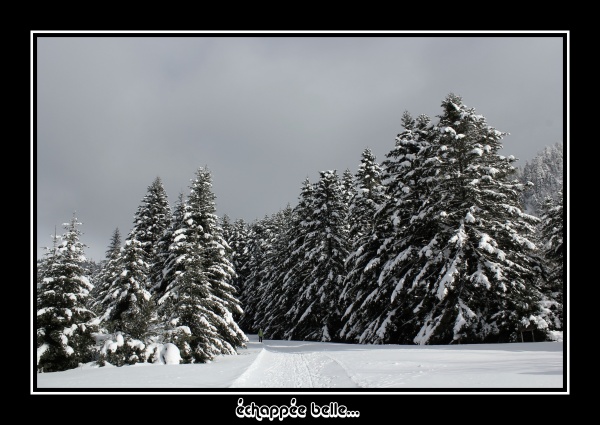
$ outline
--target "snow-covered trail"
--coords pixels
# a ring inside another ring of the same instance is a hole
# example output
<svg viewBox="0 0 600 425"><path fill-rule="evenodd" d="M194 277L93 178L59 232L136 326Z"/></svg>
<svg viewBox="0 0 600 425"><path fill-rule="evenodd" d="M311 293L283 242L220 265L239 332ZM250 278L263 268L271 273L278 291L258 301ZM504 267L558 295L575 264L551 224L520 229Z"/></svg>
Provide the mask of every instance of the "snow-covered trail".
<svg viewBox="0 0 600 425"><path fill-rule="evenodd" d="M272 341L266 340L262 350L249 368L231 384L232 388L434 388L517 388L562 387L563 363L563 344L555 342L539 343L494 344L439 346L404 346L392 345L382 346L290 341Z"/></svg>
<svg viewBox="0 0 600 425"><path fill-rule="evenodd" d="M246 349L239 349L239 356L220 356L210 363L173 365L140 364L121 367L94 367L90 365L62 372L35 374L33 388L87 388L175 388L203 390L209 388L331 388L355 390L362 388L383 388L403 390L417 388L563 388L563 342L556 342L435 346L365 345L295 341L279 341L267 340L259 344L256 335L249 335L250 341Z"/></svg>
<svg viewBox="0 0 600 425"><path fill-rule="evenodd" d="M309 352L295 351L295 346L283 345L277 345L274 341L271 345L267 343L252 365L237 379L232 383L231 388L249 388L253 387L266 388L352 388L357 386L352 380L342 365L325 353L319 352Z"/></svg>

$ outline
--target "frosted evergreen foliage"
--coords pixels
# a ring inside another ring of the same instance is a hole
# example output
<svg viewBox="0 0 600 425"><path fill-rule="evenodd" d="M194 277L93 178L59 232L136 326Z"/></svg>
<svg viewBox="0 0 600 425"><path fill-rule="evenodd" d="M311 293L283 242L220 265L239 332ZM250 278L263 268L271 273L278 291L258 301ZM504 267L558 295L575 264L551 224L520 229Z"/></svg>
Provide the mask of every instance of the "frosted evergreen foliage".
<svg viewBox="0 0 600 425"><path fill-rule="evenodd" d="M110 332L121 332L136 339L148 340L151 326L156 320L154 316L156 307L150 298L150 294L147 288L147 283L149 266L146 260L147 256L142 243L135 239L127 239L115 264L115 273L108 289L102 301L104 308L103 318Z"/></svg>
<svg viewBox="0 0 600 425"><path fill-rule="evenodd" d="M191 185L191 189L187 201L179 206L175 213L177 228L167 232L173 236L169 248L170 256L166 259L162 282L165 286L158 299L159 310L173 336L173 340L179 347L185 362L204 362L222 354L236 354L235 346L243 346L247 338L234 320L233 315L242 313L235 289L231 283L235 273L228 258L229 247L225 241L215 213L214 195L212 191L212 180L209 170L200 167Z"/></svg>
<svg viewBox="0 0 600 425"><path fill-rule="evenodd" d="M256 333L260 325L256 323L260 315L258 311L258 303L263 291L263 286L267 284L265 277L267 270L268 253L270 233L269 228L269 218L265 217L264 219L253 224L249 233L245 254L247 261L243 267L248 273L241 288L240 301L244 308L244 313L240 320L240 326L247 332Z"/></svg>
<svg viewBox="0 0 600 425"><path fill-rule="evenodd" d="M158 260L159 242L170 223L171 219L171 210L168 202L167 195L160 178L156 177L152 184L148 187L147 192L136 212L134 218L134 225L130 234L129 238L137 240L141 245L146 254L145 259L149 267L149 278L147 282L149 291L152 287L155 287L160 279L159 268L153 266Z"/></svg>
<svg viewBox="0 0 600 425"><path fill-rule="evenodd" d="M489 126L484 117L465 105L460 97L451 94L442 103L442 113L437 124L431 126L429 138L432 147L421 152L425 155L421 166L434 169L434 173L421 172L422 185L417 182L416 189L420 192L404 233L412 238L411 245L384 266L380 281L382 285L393 289L391 298L395 299L376 333L383 341L396 340L424 344L462 342L509 341L516 340L518 328L531 325L543 332L548 326L535 306L541 295L534 285L537 264L532 256L536 249L532 237L537 219L520 211L521 184L513 179L515 158L498 155L505 134Z"/></svg>
<svg viewBox="0 0 600 425"><path fill-rule="evenodd" d="M406 111L401 120L404 131L397 135L394 148L387 154L387 158L382 164L381 187L375 185L372 194L376 195L377 207L372 202L369 207L374 209L370 230L359 233L347 262L349 272L346 278L342 295L342 300L344 307L343 327L341 333L343 339L353 342L384 342L378 332L390 313L389 309L390 301L395 301L396 295L394 289L397 284L392 282L382 286L382 282L390 276L399 276L403 271L398 268L400 259L415 255L417 250L412 246L419 243L420 235L407 233L406 228L412 217L412 211L419 205L421 197L425 194L428 180L434 172L431 161L425 166L425 152L431 147L428 138L430 118L422 114L416 120ZM367 154L363 162L367 164L372 163ZM374 169L370 174L376 175ZM368 184L368 178L363 185Z"/></svg>
<svg viewBox="0 0 600 425"><path fill-rule="evenodd" d="M565 248L563 240L564 236L564 228L563 193L561 188L557 194L555 199L547 198L542 211L540 230L541 230L540 241L545 262L545 275L541 284L545 297L542 303L543 309L552 328L557 330L563 328L563 291L565 274L564 267L564 252Z"/></svg>
<svg viewBox="0 0 600 425"><path fill-rule="evenodd" d="M295 293L296 301L287 313L287 323L292 325L286 332L286 336L291 339L326 341L336 340L340 325L341 310L338 300L345 274L345 260L348 254L347 207L344 197L344 191L336 171L322 171L320 175L320 179L313 191L311 204L312 212L311 218L302 224L304 237L300 252L300 261L296 266L303 277L299 282L298 289Z"/></svg>
<svg viewBox="0 0 600 425"><path fill-rule="evenodd" d="M245 305L242 298L244 282L247 280L249 273L247 266L248 258L249 260L247 247L250 241L249 236L250 232L250 228L243 219L239 219L232 223L226 215L222 219L223 236L230 248L229 255L229 259L233 268L235 271L235 275L232 280L232 284L236 289L241 305ZM241 326L239 313L234 313L234 317Z"/></svg>
<svg viewBox="0 0 600 425"><path fill-rule="evenodd" d="M343 200L346 205L349 205L351 201L355 194L354 180L355 180L354 176L350 170L346 169L343 174L341 179L342 195Z"/></svg>
<svg viewBox="0 0 600 425"><path fill-rule="evenodd" d="M44 278L46 274L54 260L57 253L58 245L60 242L61 236L56 234L56 229L55 233L52 237L53 247L44 247L45 253L42 259L38 259L36 263L36 284L38 291L41 286Z"/></svg>
<svg viewBox="0 0 600 425"><path fill-rule="evenodd" d="M362 154L361 162L354 178L352 194L349 201L350 233L350 240L354 243L363 236L371 231L374 223L374 217L384 198L384 192L385 188L382 184L382 170L375 157L370 149L365 149Z"/></svg>
<svg viewBox="0 0 600 425"><path fill-rule="evenodd" d="M38 371L49 372L67 370L92 360L94 341L91 333L97 331L94 313L86 307L92 286L83 272L82 263L85 259L84 246L80 241L81 232L78 228L81 224L74 216L70 223L64 224L65 232L45 270L37 296L37 363Z"/></svg>
<svg viewBox="0 0 600 425"><path fill-rule="evenodd" d="M159 297L163 295L167 287L176 277L176 275L184 270L183 264L178 259L185 254L187 247L186 238L186 229L184 221L186 205L185 196L180 192L169 225L157 243L156 256L156 261L151 267L151 275L153 285L150 289L151 293L155 294Z"/></svg>
<svg viewBox="0 0 600 425"><path fill-rule="evenodd" d="M284 328L286 308L287 304L286 300L294 298L292 294L283 293L283 281L290 265L288 261L291 255L291 245L293 213L292 208L288 205L285 209L272 216L268 230L268 240L266 244L267 252L267 260L265 265L264 284L261 288L256 309L255 326L262 328L269 339L281 339L286 329Z"/></svg>
<svg viewBox="0 0 600 425"><path fill-rule="evenodd" d="M514 178L513 157L500 156L501 141L505 134L489 126L483 116L464 105L460 97L450 94L442 104L442 113L435 124L423 115L413 121L407 113L403 118L404 132L398 136L395 147L384 164L387 199L376 215L375 234L371 236L379 242L378 248L369 247L371 257L361 273L375 269L377 279L363 279L364 284L348 288L346 299L356 299L345 310L348 325L341 332L346 339L374 343L411 343L424 344L515 341L521 328L532 326L543 337L548 325L538 308L542 295L535 285L540 265L535 256L534 232L537 219L521 211L520 202L523 185Z"/></svg>
<svg viewBox="0 0 600 425"><path fill-rule="evenodd" d="M558 142L553 145L546 147L531 160L527 162L520 172L522 182L527 185L526 189L523 194L523 200L526 211L540 217L543 213L543 208L546 198L557 199L559 191L562 191L564 170L563 143Z"/></svg>
<svg viewBox="0 0 600 425"><path fill-rule="evenodd" d="M122 245L120 232L118 228L116 228L112 235L111 240L106 252L106 259L102 262L100 271L96 279L96 284L92 292L92 299L93 297L92 307L96 314L102 317L106 310L106 306L103 302L107 295L111 285L118 275L119 259Z"/></svg>
<svg viewBox="0 0 600 425"><path fill-rule="evenodd" d="M305 280L308 272L306 268L304 246L308 223L312 221L313 213L313 198L314 186L307 177L302 183L298 203L292 212L289 226L286 233L285 239L288 245L281 258L281 263L277 264L277 270L272 272L277 274L272 283L276 292L270 296L277 300L271 304L269 314L281 320L267 322L265 331L270 335L275 335L279 338L290 338L285 334L293 325L292 316L288 314L296 303L300 287Z"/></svg>

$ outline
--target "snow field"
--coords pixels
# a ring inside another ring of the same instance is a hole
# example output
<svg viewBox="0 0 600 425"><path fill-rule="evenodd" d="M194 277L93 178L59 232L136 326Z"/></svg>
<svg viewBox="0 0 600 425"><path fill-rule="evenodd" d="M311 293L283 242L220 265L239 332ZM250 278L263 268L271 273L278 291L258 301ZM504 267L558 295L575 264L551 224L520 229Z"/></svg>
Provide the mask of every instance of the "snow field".
<svg viewBox="0 0 600 425"><path fill-rule="evenodd" d="M140 364L120 367L94 367L90 364L63 372L37 374L37 388L116 388L196 388L200 391L207 388L320 388L357 389L382 388L404 390L412 388L563 388L563 342L431 346L368 345L266 340L263 344L257 342L257 336L251 334L247 349L239 349L238 356L219 356L212 363L169 365Z"/></svg>

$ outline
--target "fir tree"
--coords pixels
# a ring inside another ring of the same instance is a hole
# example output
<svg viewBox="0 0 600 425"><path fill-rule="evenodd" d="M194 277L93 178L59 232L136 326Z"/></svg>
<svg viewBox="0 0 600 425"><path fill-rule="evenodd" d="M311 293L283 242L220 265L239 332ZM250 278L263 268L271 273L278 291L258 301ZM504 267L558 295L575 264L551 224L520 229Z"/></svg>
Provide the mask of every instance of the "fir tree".
<svg viewBox="0 0 600 425"><path fill-rule="evenodd" d="M94 302L95 300L94 296L96 287L99 283L99 279L103 266L102 262L100 263L95 262L92 258L87 258L82 262L82 266L84 275L88 276L88 279L93 288L88 299L88 308L93 309Z"/></svg>
<svg viewBox="0 0 600 425"><path fill-rule="evenodd" d="M288 261L291 255L291 245L290 241L293 216L293 209L288 205L285 209L274 215L271 220L271 228L269 240L267 244L267 256L265 264L264 282L260 289L256 310L259 315L255 321L256 326L261 327L269 339L281 339L286 331L285 324L285 319L287 299L294 300L294 294L283 294L283 282L289 266Z"/></svg>
<svg viewBox="0 0 600 425"><path fill-rule="evenodd" d="M120 232L118 228L116 228L113 233L110 243L106 251L106 257L102 264L100 271L97 277L96 285L92 291L92 309L101 317L101 321L106 320L104 316L106 309L103 301L107 295L110 287L112 283L116 278L119 273L117 269L118 265L118 260L120 256L121 246L122 245Z"/></svg>
<svg viewBox="0 0 600 425"><path fill-rule="evenodd" d="M163 295L168 285L175 280L176 275L184 270L184 266L178 259L180 256L185 255L187 243L186 238L186 229L184 221L185 217L186 204L184 194L180 193L172 215L170 223L163 235L157 243L156 260L151 266L151 278L154 284L151 289L151 293L156 293L159 298Z"/></svg>
<svg viewBox="0 0 600 425"><path fill-rule="evenodd" d="M241 288L240 297L240 302L243 307L244 313L240 319L240 325L245 331L255 333L261 325L258 322L261 316L258 310L258 303L262 294L262 286L266 284L265 277L267 270L269 234L269 217L266 217L262 220L257 222L252 225L248 239L247 250L247 261L243 268L248 271L248 273Z"/></svg>
<svg viewBox="0 0 600 425"><path fill-rule="evenodd" d="M224 240L226 241L231 250L227 253L229 261L232 262L234 250L231 243L229 242L233 240L234 231L233 224L226 213L220 220L220 224L222 231Z"/></svg>
<svg viewBox="0 0 600 425"><path fill-rule="evenodd" d="M354 183L355 181L355 177L349 169L346 169L343 174L341 179L341 183L342 193L343 200L348 207L351 201L355 195L355 187Z"/></svg>
<svg viewBox="0 0 600 425"><path fill-rule="evenodd" d="M178 307L178 293L182 283L182 278L188 266L189 252L193 245L188 237L190 232L185 221L187 206L183 193L180 193L172 215L171 223L158 243L157 260L154 264L152 270L153 275L160 277L151 291L156 301L157 308L159 332L169 339L175 327L177 333ZM194 360L188 356L188 361Z"/></svg>
<svg viewBox="0 0 600 425"><path fill-rule="evenodd" d="M243 313L236 295L237 291L232 285L232 281L235 276L235 272L227 256L230 249L223 237L223 232L219 224L215 206L215 196L212 191L212 176L206 168L199 169L199 171L188 200L190 208L191 218L201 231L201 239L203 263L205 268L212 295L218 298L220 302L217 313L221 313L221 317L227 316L228 323L222 331L222 337L231 344L235 346L242 346L246 338L229 316L233 313L238 314Z"/></svg>
<svg viewBox="0 0 600 425"><path fill-rule="evenodd" d="M245 223L243 219L239 219L232 223L229 219L227 215L222 218L223 237L231 249L229 252L229 259L235 272L235 275L232 280L232 284L236 290L241 305L244 306L243 297L243 286L248 277L249 273L248 269L246 268L249 257L247 247L249 243L249 226ZM234 313L234 320L243 328L239 313Z"/></svg>
<svg viewBox="0 0 600 425"><path fill-rule="evenodd" d="M242 303L244 309L243 326L250 332L257 332L260 327L269 334L272 339L275 335L282 336L275 330L280 329L282 315L281 307L276 300L280 294L283 277L285 273L284 262L288 260L289 250L289 243L287 243L287 232L289 228L292 209L289 206L285 209L252 225L254 230L251 234L248 250L249 260L246 268L249 272L244 287L244 295Z"/></svg>
<svg viewBox="0 0 600 425"><path fill-rule="evenodd" d="M48 263L49 259L48 257L48 253L46 253L42 259L37 259L36 264L36 288L39 289L43 280L46 271L48 267ZM44 247L45 250L48 247Z"/></svg>
<svg viewBox="0 0 600 425"><path fill-rule="evenodd" d="M353 249L347 261L349 270L342 294L342 301L345 309L341 337L350 342L384 342L380 330L390 323L388 316L395 313L395 309L390 309L390 303L395 301L397 293L393 291L398 282L388 279L388 275L398 280L403 271L398 268L400 259L415 255L416 250L415 246L419 244L419 235L406 232L406 227L412 219L412 214L419 203L420 196L427 190L418 187L426 182L420 176L428 167L424 167L425 153L429 147L428 132L429 117L422 115L416 120L406 111L401 120L404 131L397 135L395 146L387 155L387 159L382 164L383 168L381 176L382 186L377 186L377 180L370 183L368 178L362 186L375 184L374 191L366 192L375 196L378 205L357 199L357 207L367 207L367 213L375 207L370 230L361 227L354 232L359 236L354 240ZM364 175L376 175L376 168ZM365 165L372 163L368 156L364 160ZM405 323L411 321L409 316L401 323ZM386 279L388 284L381 285ZM365 167L366 171L372 167ZM365 232L360 234L361 228Z"/></svg>
<svg viewBox="0 0 600 425"><path fill-rule="evenodd" d="M364 235L370 232L373 226L375 215L384 198L384 192L385 188L382 184L382 170L375 158L370 149L365 149L362 154L361 162L359 165L354 181L352 193L349 203L350 230L349 231L350 240L354 243Z"/></svg>
<svg viewBox="0 0 600 425"><path fill-rule="evenodd" d="M545 297L542 303L546 318L552 329L563 329L563 296L564 274L564 264L563 225L564 221L563 208L563 193L561 188L558 193L556 199L548 198L547 199L542 210L543 214L541 220L541 236L542 252L546 265L546 275L541 287Z"/></svg>
<svg viewBox="0 0 600 425"><path fill-rule="evenodd" d="M106 259L114 259L118 257L121 249L121 245L122 245L120 232L118 228L115 228L109 245L106 252Z"/></svg>
<svg viewBox="0 0 600 425"><path fill-rule="evenodd" d="M38 370L46 372L61 371L77 367L79 363L84 363L92 360L94 341L92 334L96 329L93 312L86 308L90 291L92 287L83 271L81 264L84 260L84 246L79 240L82 232L76 227L81 225L74 216L70 223L65 224L65 233L45 271L37 296L37 360Z"/></svg>
<svg viewBox="0 0 600 425"><path fill-rule="evenodd" d="M136 339L145 340L149 337L150 328L155 320L154 315L154 304L150 299L150 294L147 289L148 265L145 259L147 255L141 242L130 238L134 235L130 232L129 239L125 240L125 245L116 261L114 274L111 282L102 301L104 308L104 316L107 321L108 329L112 332L121 332Z"/></svg>
<svg viewBox="0 0 600 425"><path fill-rule="evenodd" d="M324 171L314 190L312 204L314 210L311 221L305 223L305 235L302 250L305 254L299 268L305 274L305 278L301 280L296 303L288 313L288 323L294 324L285 334L290 338L296 339L326 341L336 340L340 325L341 312L338 300L346 270L344 263L348 253L347 216L347 205L344 198L344 192L339 179L335 171Z"/></svg>
<svg viewBox="0 0 600 425"><path fill-rule="evenodd" d="M547 325L536 306L541 295L534 285L538 264L533 257L534 245L531 241L536 219L523 213L520 208L521 185L510 177L514 175L513 158L499 155L503 133L487 125L485 118L463 104L461 98L451 94L442 103L443 112L437 125L431 127L431 151L421 151L422 166L434 171L421 173L415 187L418 193L409 209L410 219L404 229L405 235L411 235L411 244L383 268L392 271L379 277L383 286L393 290L388 314L378 330L378 335L384 341L406 341L408 335L418 344L462 342L507 341L516 340L518 328L532 324L543 330ZM405 319L410 317L410 322L404 329Z"/></svg>
<svg viewBox="0 0 600 425"><path fill-rule="evenodd" d="M141 243L142 248L145 253L145 260L148 264L149 268L149 278L147 279L148 289L155 287L160 276L152 273L154 263L158 262L158 243L169 225L171 220L171 212L168 201L166 192L160 178L158 176L148 188L146 194L143 199L134 216L134 226L129 236L129 240L136 240Z"/></svg>
<svg viewBox="0 0 600 425"><path fill-rule="evenodd" d="M274 316L281 317L281 322L277 323L272 322L268 323L270 335L283 333L282 338L291 339L289 331L294 326L292 310L295 306L301 286L307 280L309 271L305 262L306 254L304 245L307 233L307 225L312 221L313 213L313 186L307 177L302 184L298 203L293 210L290 227L287 236L289 243L286 253L288 254L283 263L278 265L280 275L275 280L282 283L275 288L279 290L274 295L277 301L273 304Z"/></svg>
<svg viewBox="0 0 600 425"><path fill-rule="evenodd" d="M559 192L563 186L563 142L558 142L551 146L547 146L532 159L528 161L520 172L520 180L526 185L526 189L522 195L525 210L537 216L542 216L546 198L550 198L556 200Z"/></svg>
<svg viewBox="0 0 600 425"><path fill-rule="evenodd" d="M563 206L563 193L561 188L555 200L548 198L545 203L544 209L544 213L541 220L542 226L541 231L544 242L543 251L544 256L551 264L551 271L549 277L550 281L560 282L558 286L562 287L562 282L564 274L564 266L563 225L564 221Z"/></svg>
<svg viewBox="0 0 600 425"><path fill-rule="evenodd" d="M59 242L61 237L56 234L56 227L54 234L52 237L53 247L42 247L46 251L43 258L37 260L36 269L36 277L37 289L39 290L48 271L55 258L57 251Z"/></svg>
<svg viewBox="0 0 600 425"><path fill-rule="evenodd" d="M235 273L232 268L226 253L229 248L222 235L222 231L215 213L214 197L210 172L201 167L192 183L190 194L187 201L176 214L184 213L178 229L168 233L173 235L163 277L166 289L158 301L159 307L169 326L183 330L186 336L177 342L183 350L182 358L189 362L204 362L220 354L236 354L235 347L242 346L247 339L234 320L233 315L242 313L231 282Z"/></svg>
<svg viewBox="0 0 600 425"><path fill-rule="evenodd" d="M241 289L245 280L247 279L248 273L244 266L248 260L248 251L247 247L249 243L249 238L250 230L248 224L247 225L243 219L237 219L232 226L232 232L229 239L227 241L232 250L232 264L236 274L233 280L233 284L240 295L241 293Z"/></svg>
<svg viewBox="0 0 600 425"><path fill-rule="evenodd" d="M504 341L516 340L520 328L532 325L542 334L548 325L542 316L539 306L542 295L535 285L540 264L534 256L535 245L531 242L536 219L520 210L521 184L514 177L513 158L498 155L504 134L487 125L485 118L463 104L460 97L450 94L442 104L443 112L437 125L430 124L426 115L414 120L406 113L403 118L404 132L398 136L395 147L384 164L386 199L377 213L373 233L368 239L377 243L361 245L349 277L354 284L345 287L344 298L351 301L345 313L347 325L341 334L348 340L377 343L434 343Z"/></svg>

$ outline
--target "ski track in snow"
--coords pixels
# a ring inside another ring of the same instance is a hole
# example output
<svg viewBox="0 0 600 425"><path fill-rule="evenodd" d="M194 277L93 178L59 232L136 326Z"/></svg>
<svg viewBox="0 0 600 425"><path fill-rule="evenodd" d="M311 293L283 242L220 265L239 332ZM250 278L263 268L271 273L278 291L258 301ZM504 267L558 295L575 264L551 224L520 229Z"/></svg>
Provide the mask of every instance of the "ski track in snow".
<svg viewBox="0 0 600 425"><path fill-rule="evenodd" d="M389 346L355 345L330 343L324 344L305 341L266 341L256 359L244 373L232 383L231 388L357 388L490 387L559 387L562 380L562 346L555 343L454 346ZM531 376L536 376L536 382L531 380Z"/></svg>
<svg viewBox="0 0 600 425"><path fill-rule="evenodd" d="M230 388L349 388L357 386L348 375L343 366L336 360L326 354L315 352L306 353L294 352L282 348L294 348L293 347L265 346L251 366L236 380L232 384Z"/></svg>
<svg viewBox="0 0 600 425"><path fill-rule="evenodd" d="M372 352L367 350L362 353L353 354L354 361L358 360L363 367L359 369L347 366L337 357L345 357L343 352L328 353L324 352L293 352L303 346L311 343L300 343L296 346L290 345L279 345L274 341L264 347L250 367L236 380L232 383L231 388L366 388L373 387L376 381L378 387L390 387L407 384L412 380L417 379L435 371L434 367L425 367L414 362L392 362L391 366L397 371L390 377L390 365L372 361Z"/></svg>

